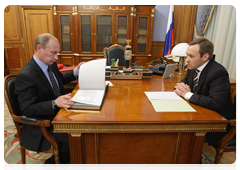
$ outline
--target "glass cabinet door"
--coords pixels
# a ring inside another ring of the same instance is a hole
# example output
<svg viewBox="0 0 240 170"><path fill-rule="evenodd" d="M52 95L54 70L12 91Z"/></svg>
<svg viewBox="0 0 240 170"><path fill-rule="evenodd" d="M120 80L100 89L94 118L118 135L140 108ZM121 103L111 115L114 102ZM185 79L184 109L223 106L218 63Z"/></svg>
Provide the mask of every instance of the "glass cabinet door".
<svg viewBox="0 0 240 170"><path fill-rule="evenodd" d="M91 46L91 15L81 15L81 36L82 48L82 52L90 52L92 51Z"/></svg>
<svg viewBox="0 0 240 170"><path fill-rule="evenodd" d="M147 28L148 24L148 17L142 17L140 16L138 20L139 21L138 26L138 32L137 47L137 52L146 52L147 42L147 36L148 26Z"/></svg>
<svg viewBox="0 0 240 170"><path fill-rule="evenodd" d="M124 47L126 46L127 32L128 28L127 21L127 16L117 16L117 44L118 44Z"/></svg>
<svg viewBox="0 0 240 170"><path fill-rule="evenodd" d="M112 15L96 15L96 37L97 35L96 48L97 52L103 52L103 49L106 47L110 47L112 43Z"/></svg>
<svg viewBox="0 0 240 170"><path fill-rule="evenodd" d="M66 53L66 51L70 52L72 51L71 48L71 37L70 22L70 16L68 15L60 15L61 30L61 34L62 48L63 53L65 51Z"/></svg>

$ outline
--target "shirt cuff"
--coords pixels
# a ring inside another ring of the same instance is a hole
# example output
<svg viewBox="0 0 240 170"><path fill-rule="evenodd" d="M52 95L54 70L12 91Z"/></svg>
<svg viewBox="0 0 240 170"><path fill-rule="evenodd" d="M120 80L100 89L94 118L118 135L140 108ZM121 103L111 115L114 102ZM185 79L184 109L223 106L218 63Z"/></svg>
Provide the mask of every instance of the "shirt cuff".
<svg viewBox="0 0 240 170"><path fill-rule="evenodd" d="M77 78L79 73L78 67L76 67L73 71L73 75Z"/></svg>
<svg viewBox="0 0 240 170"><path fill-rule="evenodd" d="M186 100L189 100L194 93L190 92L187 92L184 97Z"/></svg>

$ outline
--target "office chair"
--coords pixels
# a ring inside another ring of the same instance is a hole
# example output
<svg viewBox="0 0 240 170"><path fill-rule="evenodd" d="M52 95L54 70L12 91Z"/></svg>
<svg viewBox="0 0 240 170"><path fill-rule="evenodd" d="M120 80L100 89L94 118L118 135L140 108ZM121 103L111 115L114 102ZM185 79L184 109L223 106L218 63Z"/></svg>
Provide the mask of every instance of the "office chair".
<svg viewBox="0 0 240 170"><path fill-rule="evenodd" d="M219 164L221 156L222 156L224 152L232 152L236 151L236 119L232 119L230 120L229 120L231 127L231 128L225 136L221 138L217 145L213 146L216 150L217 153L216 154L214 164ZM232 97L234 108L236 108L236 88L232 90ZM236 113L236 110L235 111Z"/></svg>
<svg viewBox="0 0 240 170"><path fill-rule="evenodd" d="M124 53L125 48L120 45L116 44L113 45L109 47L105 47L103 50L105 59L106 57L107 59L107 63L106 63L108 66L111 65L111 59L113 59L114 58L116 62L118 58L119 59L119 63L117 64L120 66L125 66L125 62Z"/></svg>
<svg viewBox="0 0 240 170"><path fill-rule="evenodd" d="M14 84L16 76L17 75L9 75L4 77L4 96L10 113L17 130L17 135L16 135L20 140L21 134L21 132L22 124L26 124L35 126L39 126L43 135L49 142L52 146L52 149L51 149L44 151L38 151L41 152L50 153L52 152L54 154L55 158L55 163L58 164L60 163L58 147L58 142L50 133L46 127L50 127L51 123L51 121L49 120L45 120L31 117L28 117L21 115L21 112L17 96L14 92L15 88ZM26 162L25 153L25 149L29 149L22 146L20 146L22 163L25 164Z"/></svg>

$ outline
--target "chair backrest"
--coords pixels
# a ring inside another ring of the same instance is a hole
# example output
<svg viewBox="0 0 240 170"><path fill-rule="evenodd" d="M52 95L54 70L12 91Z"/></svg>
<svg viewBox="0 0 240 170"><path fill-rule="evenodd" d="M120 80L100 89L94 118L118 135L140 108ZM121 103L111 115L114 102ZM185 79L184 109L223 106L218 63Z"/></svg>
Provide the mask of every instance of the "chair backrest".
<svg viewBox="0 0 240 170"><path fill-rule="evenodd" d="M234 109L237 115L238 115L238 90L235 94L233 102Z"/></svg>
<svg viewBox="0 0 240 170"><path fill-rule="evenodd" d="M7 75L9 76L5 76L4 81L4 96L9 109L9 111L11 115L13 114L17 116L20 116L21 115L21 111L18 100L17 95L13 92L15 91L15 87L14 82L15 84L16 75Z"/></svg>
<svg viewBox="0 0 240 170"><path fill-rule="evenodd" d="M236 86L233 90L231 96L232 96L232 100L234 108L235 111L238 116L238 86Z"/></svg>
<svg viewBox="0 0 240 170"><path fill-rule="evenodd" d="M104 57L108 58L107 59L107 65L111 65L111 59L115 59L116 62L118 58L119 60L119 61L118 65L121 66L125 66L125 62L124 53L125 48L120 45L116 44L115 45L111 45L113 46L107 48L106 46L103 51L104 51Z"/></svg>

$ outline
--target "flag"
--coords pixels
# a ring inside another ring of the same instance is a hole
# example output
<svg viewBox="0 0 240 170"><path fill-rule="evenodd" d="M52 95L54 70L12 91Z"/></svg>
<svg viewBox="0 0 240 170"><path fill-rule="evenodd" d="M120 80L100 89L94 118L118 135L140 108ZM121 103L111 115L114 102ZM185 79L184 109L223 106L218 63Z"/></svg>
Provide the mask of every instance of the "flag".
<svg viewBox="0 0 240 170"><path fill-rule="evenodd" d="M174 43L174 5L170 5L169 15L168 20L166 33L165 40L164 55L164 56L166 55L170 55L171 53L171 47L173 47Z"/></svg>

